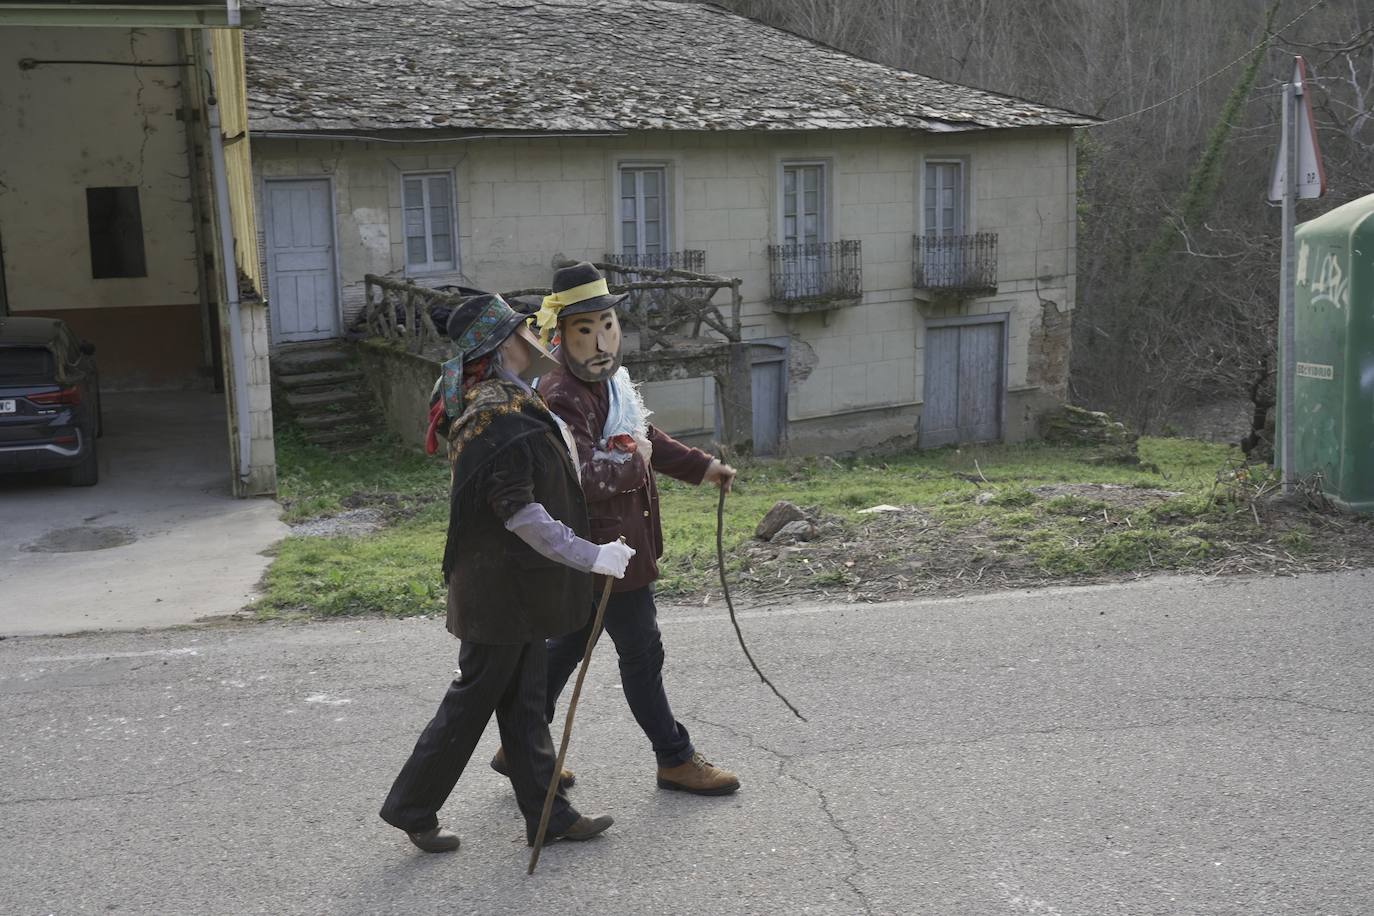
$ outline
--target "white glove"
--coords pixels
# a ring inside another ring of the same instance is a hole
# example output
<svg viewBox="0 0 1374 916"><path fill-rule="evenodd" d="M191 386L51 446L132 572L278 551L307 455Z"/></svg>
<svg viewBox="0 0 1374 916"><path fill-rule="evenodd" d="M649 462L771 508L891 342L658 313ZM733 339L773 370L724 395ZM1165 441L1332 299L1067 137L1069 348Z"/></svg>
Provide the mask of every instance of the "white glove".
<svg viewBox="0 0 1374 916"><path fill-rule="evenodd" d="M635 555L636 551L632 548L620 541L599 545L596 558L591 569L593 573L609 576L618 579L623 578L630 559Z"/></svg>

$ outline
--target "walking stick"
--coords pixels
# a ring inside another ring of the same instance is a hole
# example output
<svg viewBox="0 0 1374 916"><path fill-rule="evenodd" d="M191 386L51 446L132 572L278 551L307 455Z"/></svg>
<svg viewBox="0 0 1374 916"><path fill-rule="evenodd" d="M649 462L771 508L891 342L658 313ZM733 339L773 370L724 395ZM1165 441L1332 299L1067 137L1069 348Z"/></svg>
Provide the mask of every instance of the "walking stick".
<svg viewBox="0 0 1374 916"><path fill-rule="evenodd" d="M804 722L808 721L791 701L786 698L763 672L755 661L746 644L731 597L727 578L723 542L724 511L727 490L723 485L720 490L717 508L716 549L719 576L724 600L740 646L746 658L761 680L796 717Z"/></svg>
<svg viewBox="0 0 1374 916"><path fill-rule="evenodd" d="M613 577L607 576L606 581L594 619L578 675L566 714L565 723L556 762L546 794L527 874L532 875L540 856L569 743L576 708L593 650L600 636L606 609L614 581Z"/></svg>

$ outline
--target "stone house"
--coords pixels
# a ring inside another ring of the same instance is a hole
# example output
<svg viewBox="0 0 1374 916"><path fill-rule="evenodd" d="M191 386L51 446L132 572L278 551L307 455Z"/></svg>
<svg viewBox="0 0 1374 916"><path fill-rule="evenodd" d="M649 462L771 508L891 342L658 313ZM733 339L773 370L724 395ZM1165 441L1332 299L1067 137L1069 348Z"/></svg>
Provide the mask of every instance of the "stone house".
<svg viewBox="0 0 1374 916"><path fill-rule="evenodd" d="M95 345L102 390L195 389L224 392L204 400L226 418L227 471L237 496L271 493L276 484L270 393L266 310L257 279L259 264L243 73L242 29L261 20L260 8L234 0L171 3L164 0L84 0L79 4L18 0L0 5L0 249L0 315L40 315L63 319L76 334Z"/></svg>
<svg viewBox="0 0 1374 916"><path fill-rule="evenodd" d="M271 25L248 36L249 97L274 343L339 336L363 307L366 274L498 290L546 285L557 258L616 259L635 266L680 266L743 280L743 336L751 343L753 439L759 453L850 450L902 439L925 445L1026 438L1039 411L1065 397L1075 268L1075 129L1094 122L1089 117L880 65L704 3L663 0L439 0L394 6L338 0L325 16L301 0L274 3ZM703 378L646 384L646 398L666 430L709 438L718 425L715 387Z"/></svg>

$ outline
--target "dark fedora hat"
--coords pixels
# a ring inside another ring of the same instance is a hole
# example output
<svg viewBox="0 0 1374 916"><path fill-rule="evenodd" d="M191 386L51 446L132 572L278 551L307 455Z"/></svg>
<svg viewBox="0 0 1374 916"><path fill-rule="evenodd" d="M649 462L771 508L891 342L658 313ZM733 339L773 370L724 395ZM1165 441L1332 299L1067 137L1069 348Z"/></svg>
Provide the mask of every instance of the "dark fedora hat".
<svg viewBox="0 0 1374 916"><path fill-rule="evenodd" d="M559 310L559 318L590 312L600 312L614 307L628 298L628 293L610 294L607 288L605 275L590 262L582 261L556 271L552 283L552 292L564 303Z"/></svg>
<svg viewBox="0 0 1374 916"><path fill-rule="evenodd" d="M466 362L488 355L504 342L528 316L513 309L501 296L494 294L483 294L467 299L451 313L447 325L447 333L454 342L458 355Z"/></svg>

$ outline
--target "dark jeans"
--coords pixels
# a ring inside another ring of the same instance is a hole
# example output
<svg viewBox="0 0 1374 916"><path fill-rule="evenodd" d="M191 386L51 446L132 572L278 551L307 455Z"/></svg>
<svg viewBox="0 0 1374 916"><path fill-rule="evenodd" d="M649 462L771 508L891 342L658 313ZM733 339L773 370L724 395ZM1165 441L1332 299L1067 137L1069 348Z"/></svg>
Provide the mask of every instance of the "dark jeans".
<svg viewBox="0 0 1374 916"><path fill-rule="evenodd" d="M664 655L651 586L612 595L608 601L603 628L611 638L617 651L623 690L632 714L651 743L660 766L672 767L691 759L694 749L687 729L674 718L665 691L662 678ZM547 721L552 721L557 698L582 659L591 626L590 622L580 631L548 641Z"/></svg>
<svg viewBox="0 0 1374 916"><path fill-rule="evenodd" d="M544 711L549 658L543 640L517 645L487 645L463 640L459 656L460 677L451 684L434 717L425 728L392 787L380 813L384 821L409 833L437 827L437 814L456 785L492 715L496 715L519 808L527 823L527 840L533 842L556 758ZM560 788L555 800L549 828L551 836L569 828L579 817Z"/></svg>

